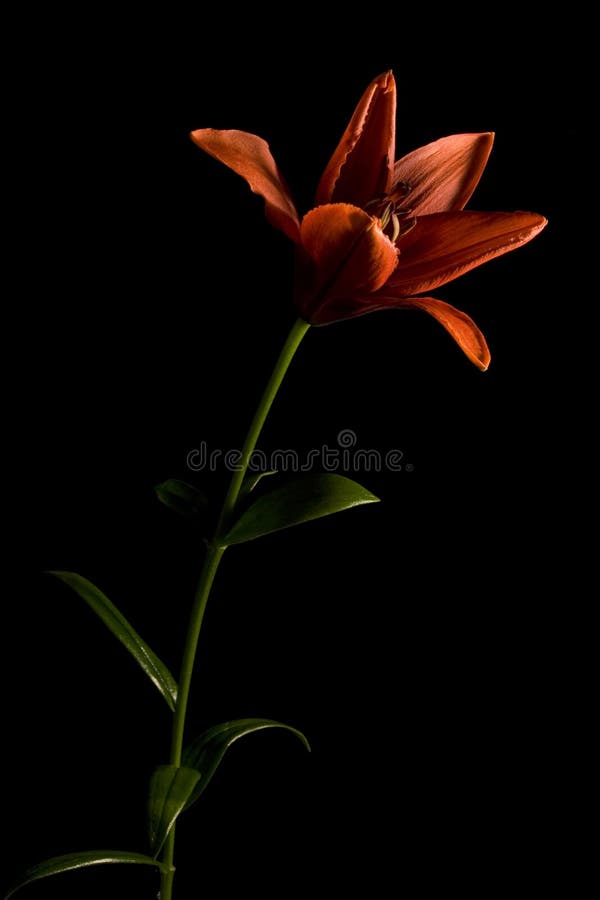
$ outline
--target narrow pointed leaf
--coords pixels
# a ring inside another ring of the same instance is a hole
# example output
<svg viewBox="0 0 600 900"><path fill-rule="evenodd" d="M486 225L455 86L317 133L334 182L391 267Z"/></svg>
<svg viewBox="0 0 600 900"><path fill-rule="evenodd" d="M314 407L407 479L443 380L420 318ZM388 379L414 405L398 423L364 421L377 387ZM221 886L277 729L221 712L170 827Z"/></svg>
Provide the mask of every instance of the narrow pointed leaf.
<svg viewBox="0 0 600 900"><path fill-rule="evenodd" d="M160 852L165 840L177 817L185 807L196 785L201 777L200 772L192 768L168 765L158 767L151 777L148 807L149 834L152 851L156 854Z"/></svg>
<svg viewBox="0 0 600 900"><path fill-rule="evenodd" d="M154 487L159 501L172 510L185 516L197 516L205 513L209 505L206 495L195 487L185 482L175 479L170 479Z"/></svg>
<svg viewBox="0 0 600 900"><path fill-rule="evenodd" d="M286 483L262 495L244 511L225 537L223 543L234 544L254 539L263 535L362 504L375 502L379 499L359 484L346 477L335 474L316 473L302 476Z"/></svg>
<svg viewBox="0 0 600 900"><path fill-rule="evenodd" d="M59 578L73 589L92 609L121 643L126 647L159 690L171 709L174 710L177 697L177 684L169 670L142 639L111 601L94 585L87 579L75 573L60 571L54 571L49 573Z"/></svg>
<svg viewBox="0 0 600 900"><path fill-rule="evenodd" d="M13 884L3 899L8 900L17 890L31 882L54 875L99 864L136 864L152 866L164 872L166 867L157 860L143 854L120 851L106 850L108 851L93 851L68 854L52 858L31 867Z"/></svg>
<svg viewBox="0 0 600 900"><path fill-rule="evenodd" d="M261 480L265 477L277 474L277 469L258 473L253 473L245 477L242 483L239 494L239 500L243 500L250 492L254 490Z"/></svg>
<svg viewBox="0 0 600 900"><path fill-rule="evenodd" d="M257 731L272 728L284 729L295 735L310 752L310 746L305 736L298 730L288 725L274 720L257 718L247 718L222 723L207 730L191 743L185 750L183 756L184 764L202 772L202 778L195 786L187 802L186 807L191 806L201 795L207 786L221 762L228 748L241 737Z"/></svg>

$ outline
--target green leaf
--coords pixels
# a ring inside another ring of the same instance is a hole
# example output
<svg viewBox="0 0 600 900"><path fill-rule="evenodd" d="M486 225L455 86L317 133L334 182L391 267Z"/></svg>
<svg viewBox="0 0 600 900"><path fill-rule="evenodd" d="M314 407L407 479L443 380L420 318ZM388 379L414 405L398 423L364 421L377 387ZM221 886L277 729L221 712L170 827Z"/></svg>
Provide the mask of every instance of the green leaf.
<svg viewBox="0 0 600 900"><path fill-rule="evenodd" d="M280 486L261 496L241 514L239 518L224 538L224 544L234 544L251 540L266 534L340 511L361 504L378 502L378 498L357 483L343 476L332 474L317 473L299 477Z"/></svg>
<svg viewBox="0 0 600 900"><path fill-rule="evenodd" d="M187 802L186 807L191 806L201 795L207 786L221 762L228 748L236 741L245 735L261 730L271 728L279 728L287 730L296 736L310 752L310 746L307 739L299 730L280 722L268 719L254 718L246 718L223 723L207 730L197 738L184 750L183 757L184 764L202 772L202 779L196 784L192 793Z"/></svg>
<svg viewBox="0 0 600 900"><path fill-rule="evenodd" d="M203 514L207 509L209 504L206 495L195 487L185 482L175 479L170 479L154 487L158 499L166 506L177 513L187 516L197 516Z"/></svg>
<svg viewBox="0 0 600 900"><path fill-rule="evenodd" d="M18 889L31 882L60 873L100 864L121 864L125 863L146 865L155 867L162 871L166 871L166 867L155 859L142 854L110 850L106 851L93 851L68 854L52 858L31 867L13 884L3 899L8 900Z"/></svg>
<svg viewBox="0 0 600 900"><path fill-rule="evenodd" d="M48 573L56 576L72 588L93 610L122 644L126 647L159 690L171 709L174 710L177 697L177 683L167 668L142 639L120 612L102 592L86 578L74 573L62 571L53 571Z"/></svg>
<svg viewBox="0 0 600 900"><path fill-rule="evenodd" d="M167 836L180 812L184 809L196 785L201 777L200 772L192 768L168 765L157 768L151 777L148 808L149 831L151 847L155 854L159 853Z"/></svg>
<svg viewBox="0 0 600 900"><path fill-rule="evenodd" d="M258 473L251 473L245 477L242 483L238 497L238 501L240 501L247 497L250 492L253 491L260 481L265 477L277 474L277 469Z"/></svg>

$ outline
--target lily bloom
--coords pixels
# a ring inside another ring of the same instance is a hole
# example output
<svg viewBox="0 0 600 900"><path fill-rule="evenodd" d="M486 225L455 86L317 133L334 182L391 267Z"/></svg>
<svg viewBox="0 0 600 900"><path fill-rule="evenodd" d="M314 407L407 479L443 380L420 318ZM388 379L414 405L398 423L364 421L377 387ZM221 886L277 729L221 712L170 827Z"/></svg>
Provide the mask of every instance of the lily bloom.
<svg viewBox="0 0 600 900"><path fill-rule="evenodd" d="M236 130L201 129L191 133L194 143L244 178L252 190L264 198L267 219L298 245L295 302L301 316L313 325L324 325L384 308L421 309L435 318L449 333L472 362L485 371L491 357L484 336L469 316L443 301L424 295L479 265L527 243L547 225L545 217L531 212L481 212L464 210L483 172L494 140L491 133L450 135L416 150L395 162L396 85L391 71L377 77L366 90L320 180L314 206L301 221L288 188L265 141L256 135Z"/></svg>

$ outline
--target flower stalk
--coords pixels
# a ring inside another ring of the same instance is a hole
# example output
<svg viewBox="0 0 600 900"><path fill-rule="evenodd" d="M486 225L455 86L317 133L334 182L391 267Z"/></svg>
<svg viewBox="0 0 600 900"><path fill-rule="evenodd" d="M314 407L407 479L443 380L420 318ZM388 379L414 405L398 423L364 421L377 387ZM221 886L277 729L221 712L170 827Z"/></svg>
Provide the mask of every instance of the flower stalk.
<svg viewBox="0 0 600 900"><path fill-rule="evenodd" d="M187 632L181 668L177 701L173 719L170 762L175 768L181 765L187 709L200 632L212 586L226 547L227 526L231 521L250 460L268 415L292 360L310 325L302 319L297 318L286 340L259 402L242 448L240 463L232 476L213 538L209 544L197 587ZM174 872L175 826L174 824L166 840L163 858L166 870L161 877L161 900L171 900Z"/></svg>

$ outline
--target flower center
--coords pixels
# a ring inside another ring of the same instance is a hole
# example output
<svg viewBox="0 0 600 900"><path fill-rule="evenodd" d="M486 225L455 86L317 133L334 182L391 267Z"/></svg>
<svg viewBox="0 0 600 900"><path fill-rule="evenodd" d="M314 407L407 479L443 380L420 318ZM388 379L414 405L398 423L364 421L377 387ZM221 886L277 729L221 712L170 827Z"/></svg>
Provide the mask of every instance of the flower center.
<svg viewBox="0 0 600 900"><path fill-rule="evenodd" d="M411 186L404 182L399 182L390 195L379 195L364 205L364 210L370 214L379 218L382 230L394 243L410 231L416 225L416 218L410 218L412 211L404 202L411 191Z"/></svg>

